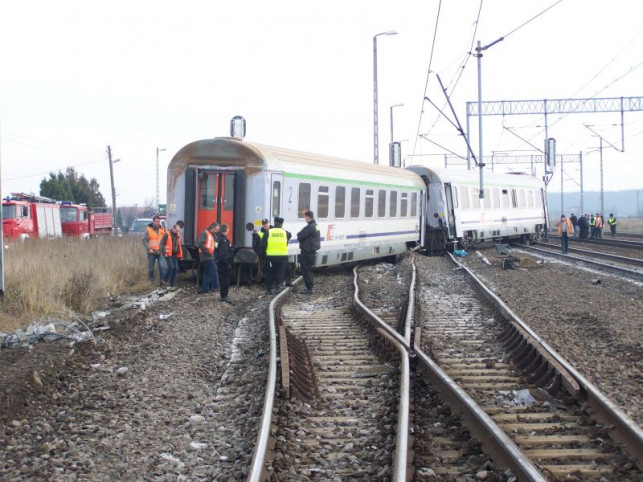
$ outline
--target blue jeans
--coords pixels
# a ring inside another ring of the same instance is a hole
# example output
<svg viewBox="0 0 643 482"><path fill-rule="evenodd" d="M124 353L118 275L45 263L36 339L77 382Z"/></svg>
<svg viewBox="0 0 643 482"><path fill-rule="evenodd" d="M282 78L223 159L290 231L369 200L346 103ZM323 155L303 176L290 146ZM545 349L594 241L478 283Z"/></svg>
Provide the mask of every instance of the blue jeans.
<svg viewBox="0 0 643 482"><path fill-rule="evenodd" d="M167 269L165 277L165 281L171 286L176 286L176 279L179 269L178 263L178 259L175 255L170 257L166 257L165 259L167 263Z"/></svg>
<svg viewBox="0 0 643 482"><path fill-rule="evenodd" d="M205 293L219 288L219 283L217 267L214 260L207 260L203 261L202 260L203 266L201 291Z"/></svg>
<svg viewBox="0 0 643 482"><path fill-rule="evenodd" d="M165 279L165 275L166 267L164 258L159 254L154 254L148 253L148 276L151 282L154 283L154 264L158 259L159 278L159 282Z"/></svg>
<svg viewBox="0 0 643 482"><path fill-rule="evenodd" d="M566 234L562 234L561 237L561 241L562 253L568 253L569 239L567 235Z"/></svg>

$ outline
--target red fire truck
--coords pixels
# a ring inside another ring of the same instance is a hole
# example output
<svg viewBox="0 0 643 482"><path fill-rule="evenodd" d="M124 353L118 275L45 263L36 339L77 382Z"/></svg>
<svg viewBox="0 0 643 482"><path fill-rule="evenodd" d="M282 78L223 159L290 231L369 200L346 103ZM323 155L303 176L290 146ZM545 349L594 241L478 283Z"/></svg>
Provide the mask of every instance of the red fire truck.
<svg viewBox="0 0 643 482"><path fill-rule="evenodd" d="M49 238L62 236L62 230L60 214L60 205L50 198L18 193L12 193L12 197L2 200L3 235L10 239Z"/></svg>
<svg viewBox="0 0 643 482"><path fill-rule="evenodd" d="M65 236L81 238L85 238L102 235L108 235L112 234L113 226L113 219L111 213L90 211L86 205L82 204L74 204L69 201L63 201L60 207L60 216L62 224L62 230Z"/></svg>

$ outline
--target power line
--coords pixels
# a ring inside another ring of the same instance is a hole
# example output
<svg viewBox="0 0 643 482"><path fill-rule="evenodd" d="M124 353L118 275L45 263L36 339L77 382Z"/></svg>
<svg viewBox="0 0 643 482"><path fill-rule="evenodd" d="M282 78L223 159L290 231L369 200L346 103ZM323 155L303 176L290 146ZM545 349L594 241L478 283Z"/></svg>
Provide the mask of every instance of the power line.
<svg viewBox="0 0 643 482"><path fill-rule="evenodd" d="M23 176L21 176L10 178L6 178L2 181L9 181L28 178L35 177L48 174L55 171L55 168L46 172L35 173ZM75 168L79 167L92 164L100 163L104 162L104 159L100 159L102 160L92 161L71 166L66 166L69 167ZM62 168L57 169L60 171Z"/></svg>

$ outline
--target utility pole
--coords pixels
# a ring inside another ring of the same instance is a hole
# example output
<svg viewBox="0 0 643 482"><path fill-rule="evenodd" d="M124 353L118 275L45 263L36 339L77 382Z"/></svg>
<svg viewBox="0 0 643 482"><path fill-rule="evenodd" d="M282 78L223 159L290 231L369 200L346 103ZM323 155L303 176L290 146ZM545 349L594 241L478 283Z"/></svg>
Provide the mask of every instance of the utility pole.
<svg viewBox="0 0 643 482"><path fill-rule="evenodd" d="M582 150L579 154L580 166L580 211L579 215L583 215L584 213L584 198L583 177L583 169L582 154Z"/></svg>
<svg viewBox="0 0 643 482"><path fill-rule="evenodd" d="M603 138L599 136L600 142L599 144L600 148L600 213L602 217L604 214L604 196L603 185L604 187L603 180Z"/></svg>
<svg viewBox="0 0 643 482"><path fill-rule="evenodd" d="M483 169L485 165L483 159L483 133L482 110L482 94L481 71L481 60L483 56L482 52L488 49L497 43L503 41L505 37L500 37L500 38L482 48L480 40L477 42L476 53L474 55L477 59L478 89L478 131L479 151L478 155L479 177L479 198L484 199L483 174Z"/></svg>
<svg viewBox="0 0 643 482"><path fill-rule="evenodd" d="M107 151L109 164L111 185L112 197L112 207L113 229L113 234L115 235L117 234L116 215L116 194L114 182L113 167L113 162L112 158L111 147L107 145Z"/></svg>
<svg viewBox="0 0 643 482"><path fill-rule="evenodd" d="M3 233L0 229L0 298L4 297L4 261L3 257L4 253L4 246ZM1 161L1 145L0 147L0 200L2 199L1 182L1 166L2 162ZM0 210L0 226L2 223L2 210Z"/></svg>
<svg viewBox="0 0 643 482"><path fill-rule="evenodd" d="M159 152L162 152L167 150L164 148L158 148L157 146L156 151L156 214L159 214L160 199L159 196Z"/></svg>

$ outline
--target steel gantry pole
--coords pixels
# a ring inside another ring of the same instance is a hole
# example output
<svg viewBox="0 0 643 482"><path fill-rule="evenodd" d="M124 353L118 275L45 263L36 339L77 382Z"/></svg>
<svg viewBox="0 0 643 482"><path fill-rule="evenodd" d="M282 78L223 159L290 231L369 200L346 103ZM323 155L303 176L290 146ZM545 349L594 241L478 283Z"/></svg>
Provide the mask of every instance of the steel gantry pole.
<svg viewBox="0 0 643 482"><path fill-rule="evenodd" d="M379 33L373 37L373 71L374 93L374 164L379 164L378 128L378 95L377 72L377 37L385 35L396 35L397 31L389 31L385 32Z"/></svg>
<svg viewBox="0 0 643 482"><path fill-rule="evenodd" d="M479 153L478 157L479 175L479 198L484 199L483 176L483 170L484 166L483 155L483 135L482 112L482 95L481 72L481 64L482 52L486 50L504 39L504 37L500 37L500 38L489 44L484 47L481 46L481 42L479 40L477 43L476 51L478 75L478 117Z"/></svg>

